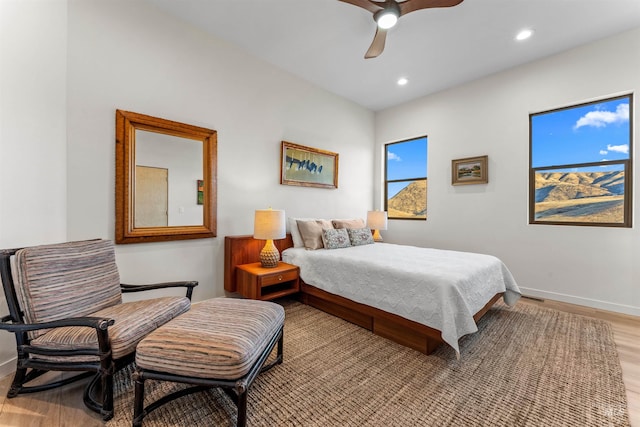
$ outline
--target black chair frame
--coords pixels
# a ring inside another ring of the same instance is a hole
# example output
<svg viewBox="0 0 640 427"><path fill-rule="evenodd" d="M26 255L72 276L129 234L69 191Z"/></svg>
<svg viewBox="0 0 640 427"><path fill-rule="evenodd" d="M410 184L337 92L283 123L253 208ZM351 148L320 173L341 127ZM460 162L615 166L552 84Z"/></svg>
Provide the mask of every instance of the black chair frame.
<svg viewBox="0 0 640 427"><path fill-rule="evenodd" d="M109 326L114 324L114 319L93 317L77 317L42 323L26 323L20 304L11 270L11 258L20 248L0 250L0 276L10 314L0 318L0 329L14 333L17 347L17 361L16 372L6 398L13 398L20 394L38 392L69 384L78 380L94 376L85 388L83 399L86 406L93 411L99 413L105 422L114 416L113 403L113 374L135 360L135 353L129 354L117 360L113 359L109 337ZM78 348L71 350L57 350L31 346L28 332L43 329L50 329L71 326L89 327L95 329L99 348ZM185 281L143 285L135 285L121 284L121 292L125 293L177 287L186 287L186 297L191 300L194 287L198 285L198 281ZM82 371L82 373L60 380L38 385L25 385L49 371ZM79 356L97 356L98 360L94 362L79 362L71 361L61 362L38 359L37 355L62 357Z"/></svg>

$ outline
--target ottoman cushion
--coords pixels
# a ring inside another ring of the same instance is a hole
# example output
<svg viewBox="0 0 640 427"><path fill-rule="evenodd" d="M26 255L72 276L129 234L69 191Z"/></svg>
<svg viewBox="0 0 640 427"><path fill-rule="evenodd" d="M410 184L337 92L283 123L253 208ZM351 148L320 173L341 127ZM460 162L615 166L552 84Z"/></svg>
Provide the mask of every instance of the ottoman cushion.
<svg viewBox="0 0 640 427"><path fill-rule="evenodd" d="M157 329L138 344L136 351L136 364L143 369L197 378L211 378L235 380L245 375L264 351L270 341L284 324L284 310L280 305L271 302L228 298L216 298L192 304L190 310Z"/></svg>

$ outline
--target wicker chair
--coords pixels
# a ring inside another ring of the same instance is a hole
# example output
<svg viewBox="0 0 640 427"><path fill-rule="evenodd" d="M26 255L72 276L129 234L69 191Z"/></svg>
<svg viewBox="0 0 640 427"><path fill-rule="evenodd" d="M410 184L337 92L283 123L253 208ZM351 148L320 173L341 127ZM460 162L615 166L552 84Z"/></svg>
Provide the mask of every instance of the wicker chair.
<svg viewBox="0 0 640 427"><path fill-rule="evenodd" d="M189 309L192 292L197 282L176 282L139 286L121 284L116 264L113 243L108 240L90 240L5 250L0 250L0 274L10 314L2 318L0 329L14 333L17 345L17 366L15 375L7 397L11 398L23 393L37 392L68 384L76 380L93 376L84 391L84 402L90 409L100 413L105 421L113 417L113 374L134 360L136 344L156 328ZM186 287L186 297L165 297L122 303L122 293L164 288ZM65 379L40 385L24 385L48 371L83 371Z"/></svg>

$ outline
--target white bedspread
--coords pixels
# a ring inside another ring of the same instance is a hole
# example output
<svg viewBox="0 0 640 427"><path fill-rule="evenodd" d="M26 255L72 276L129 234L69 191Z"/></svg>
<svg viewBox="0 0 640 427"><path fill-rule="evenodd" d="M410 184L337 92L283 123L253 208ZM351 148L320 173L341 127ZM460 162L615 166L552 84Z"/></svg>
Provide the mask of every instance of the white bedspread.
<svg viewBox="0 0 640 427"><path fill-rule="evenodd" d="M510 271L498 258L488 255L382 243L331 250L307 250L303 248L289 248L283 252L283 261L300 267L300 274L305 283L332 293L403 317L441 331L443 340L459 353L458 341L461 336L478 331L473 317L496 293L505 292L503 301L512 306L520 297L520 291Z"/></svg>

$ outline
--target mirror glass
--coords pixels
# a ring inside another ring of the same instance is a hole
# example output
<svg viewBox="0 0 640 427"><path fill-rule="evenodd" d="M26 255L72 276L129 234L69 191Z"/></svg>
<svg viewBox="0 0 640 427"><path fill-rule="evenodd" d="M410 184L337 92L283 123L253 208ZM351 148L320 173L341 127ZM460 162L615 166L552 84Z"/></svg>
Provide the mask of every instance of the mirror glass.
<svg viewBox="0 0 640 427"><path fill-rule="evenodd" d="M116 243L129 243L215 237L216 213L216 131L135 113L116 110Z"/></svg>
<svg viewBox="0 0 640 427"><path fill-rule="evenodd" d="M151 132L144 130L136 130L136 146L135 158L136 162L134 221L134 227L180 226L187 225L204 225L203 200L198 198L198 183L203 180L202 141Z"/></svg>

